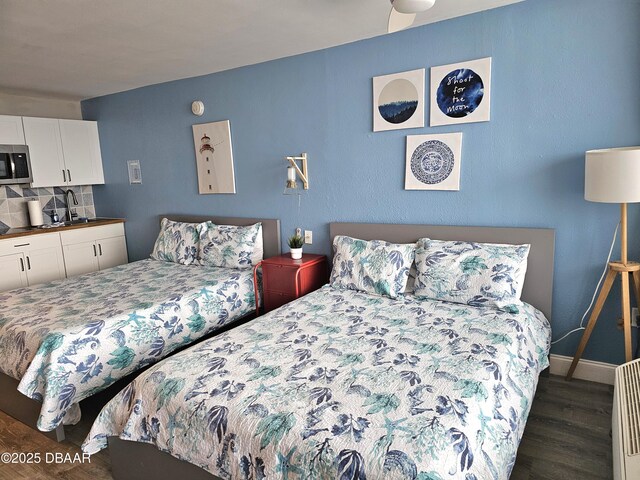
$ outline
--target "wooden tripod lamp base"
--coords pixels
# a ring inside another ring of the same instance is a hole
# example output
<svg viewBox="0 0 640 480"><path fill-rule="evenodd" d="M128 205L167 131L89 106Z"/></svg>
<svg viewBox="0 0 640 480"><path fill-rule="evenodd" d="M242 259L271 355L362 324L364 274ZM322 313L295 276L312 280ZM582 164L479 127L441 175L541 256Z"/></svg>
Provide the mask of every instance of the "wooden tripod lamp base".
<svg viewBox="0 0 640 480"><path fill-rule="evenodd" d="M567 380L571 379L586 346L616 277L620 274L622 281L622 312L625 348L625 361L628 362L632 360L631 315L630 296L630 276L633 283L633 289L636 300L640 305L640 264L633 262L629 262L626 264L619 262L610 262L608 272L581 340L566 378Z"/></svg>
<svg viewBox="0 0 640 480"><path fill-rule="evenodd" d="M622 293L622 312L626 362L632 361L631 309L630 300L630 283L633 282L633 289L637 304L640 305L640 263L627 261L627 203L622 203L621 208L621 261L609 263L606 277L593 309L571 365L566 377L567 381L571 379L590 337L610 291L617 276L621 275Z"/></svg>

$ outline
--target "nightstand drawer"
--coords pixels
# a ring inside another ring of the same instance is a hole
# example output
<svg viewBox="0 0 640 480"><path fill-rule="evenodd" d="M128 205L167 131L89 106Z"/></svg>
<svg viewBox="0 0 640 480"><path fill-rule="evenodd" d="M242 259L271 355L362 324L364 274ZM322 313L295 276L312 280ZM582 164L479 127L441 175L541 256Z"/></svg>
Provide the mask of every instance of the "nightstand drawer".
<svg viewBox="0 0 640 480"><path fill-rule="evenodd" d="M268 286L269 291L285 293L294 296L297 289L296 282L296 274L297 268L287 267L287 266L263 264L263 272L264 284Z"/></svg>
<svg viewBox="0 0 640 480"><path fill-rule="evenodd" d="M268 291L264 291L264 303L265 311L270 311L275 309L296 299L296 296L280 292Z"/></svg>

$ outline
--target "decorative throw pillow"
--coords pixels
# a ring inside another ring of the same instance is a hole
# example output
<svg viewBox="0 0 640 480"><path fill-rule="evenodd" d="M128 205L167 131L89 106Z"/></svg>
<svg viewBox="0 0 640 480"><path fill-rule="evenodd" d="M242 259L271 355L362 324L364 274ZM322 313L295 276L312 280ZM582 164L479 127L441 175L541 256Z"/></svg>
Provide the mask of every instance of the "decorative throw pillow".
<svg viewBox="0 0 640 480"><path fill-rule="evenodd" d="M198 254L198 233L197 228L198 224L192 223L176 222L163 218L161 222L160 232L155 243L154 248L151 254L151 258L164 261L177 263L185 265L190 265L196 263Z"/></svg>
<svg viewBox="0 0 640 480"><path fill-rule="evenodd" d="M199 254L200 264L227 268L244 269L249 269L263 260L263 249L262 226L260 222L250 226L217 225L211 222L206 222L198 226L200 242Z"/></svg>
<svg viewBox="0 0 640 480"><path fill-rule="evenodd" d="M519 302L524 282L530 245L511 245L420 239L417 244L416 257L417 274L414 292L416 296L477 306L495 306L502 308L511 303Z"/></svg>
<svg viewBox="0 0 640 480"><path fill-rule="evenodd" d="M407 283L410 268L413 262L415 253L415 244L394 244L378 240L367 241L345 236L336 236L333 243L334 251L333 266L330 282L332 286L366 292L395 298L405 290Z"/></svg>

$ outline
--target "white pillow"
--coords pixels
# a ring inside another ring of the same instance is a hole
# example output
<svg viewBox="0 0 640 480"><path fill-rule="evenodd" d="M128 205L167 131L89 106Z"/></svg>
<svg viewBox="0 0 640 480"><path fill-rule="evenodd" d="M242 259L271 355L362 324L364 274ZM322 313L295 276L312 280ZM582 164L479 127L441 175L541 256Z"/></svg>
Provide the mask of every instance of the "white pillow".
<svg viewBox="0 0 640 480"><path fill-rule="evenodd" d="M406 287L410 268L414 260L415 244L395 244L378 240L367 241L345 236L336 236L333 243L334 251L333 266L330 283L335 287L351 289L394 298L403 293Z"/></svg>
<svg viewBox="0 0 640 480"><path fill-rule="evenodd" d="M219 225L209 222L204 222L198 226L199 238L199 260L201 265L209 265L227 268L246 269L252 268L263 259L263 249L262 226L260 222L249 226Z"/></svg>
<svg viewBox="0 0 640 480"><path fill-rule="evenodd" d="M163 218L161 222L161 226L160 231L151 254L151 258L159 260L187 265L197 263L198 253L198 243L199 236L197 228L199 224L180 222L176 222Z"/></svg>
<svg viewBox="0 0 640 480"><path fill-rule="evenodd" d="M432 240L424 238L418 241L416 253L417 273L414 292L416 296L476 306L496 306L501 308L520 301L527 267L527 261L530 245L514 245Z"/></svg>

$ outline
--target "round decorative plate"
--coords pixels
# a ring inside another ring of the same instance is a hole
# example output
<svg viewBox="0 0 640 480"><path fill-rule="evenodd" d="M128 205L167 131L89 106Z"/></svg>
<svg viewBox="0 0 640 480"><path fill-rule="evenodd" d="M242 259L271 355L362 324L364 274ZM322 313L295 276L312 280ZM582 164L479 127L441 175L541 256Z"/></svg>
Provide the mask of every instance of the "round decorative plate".
<svg viewBox="0 0 640 480"><path fill-rule="evenodd" d="M437 140L430 140L419 145L414 151L411 158L411 170L416 179L423 183L432 185L443 182L452 172L454 165L454 155L452 150L444 142Z"/></svg>

